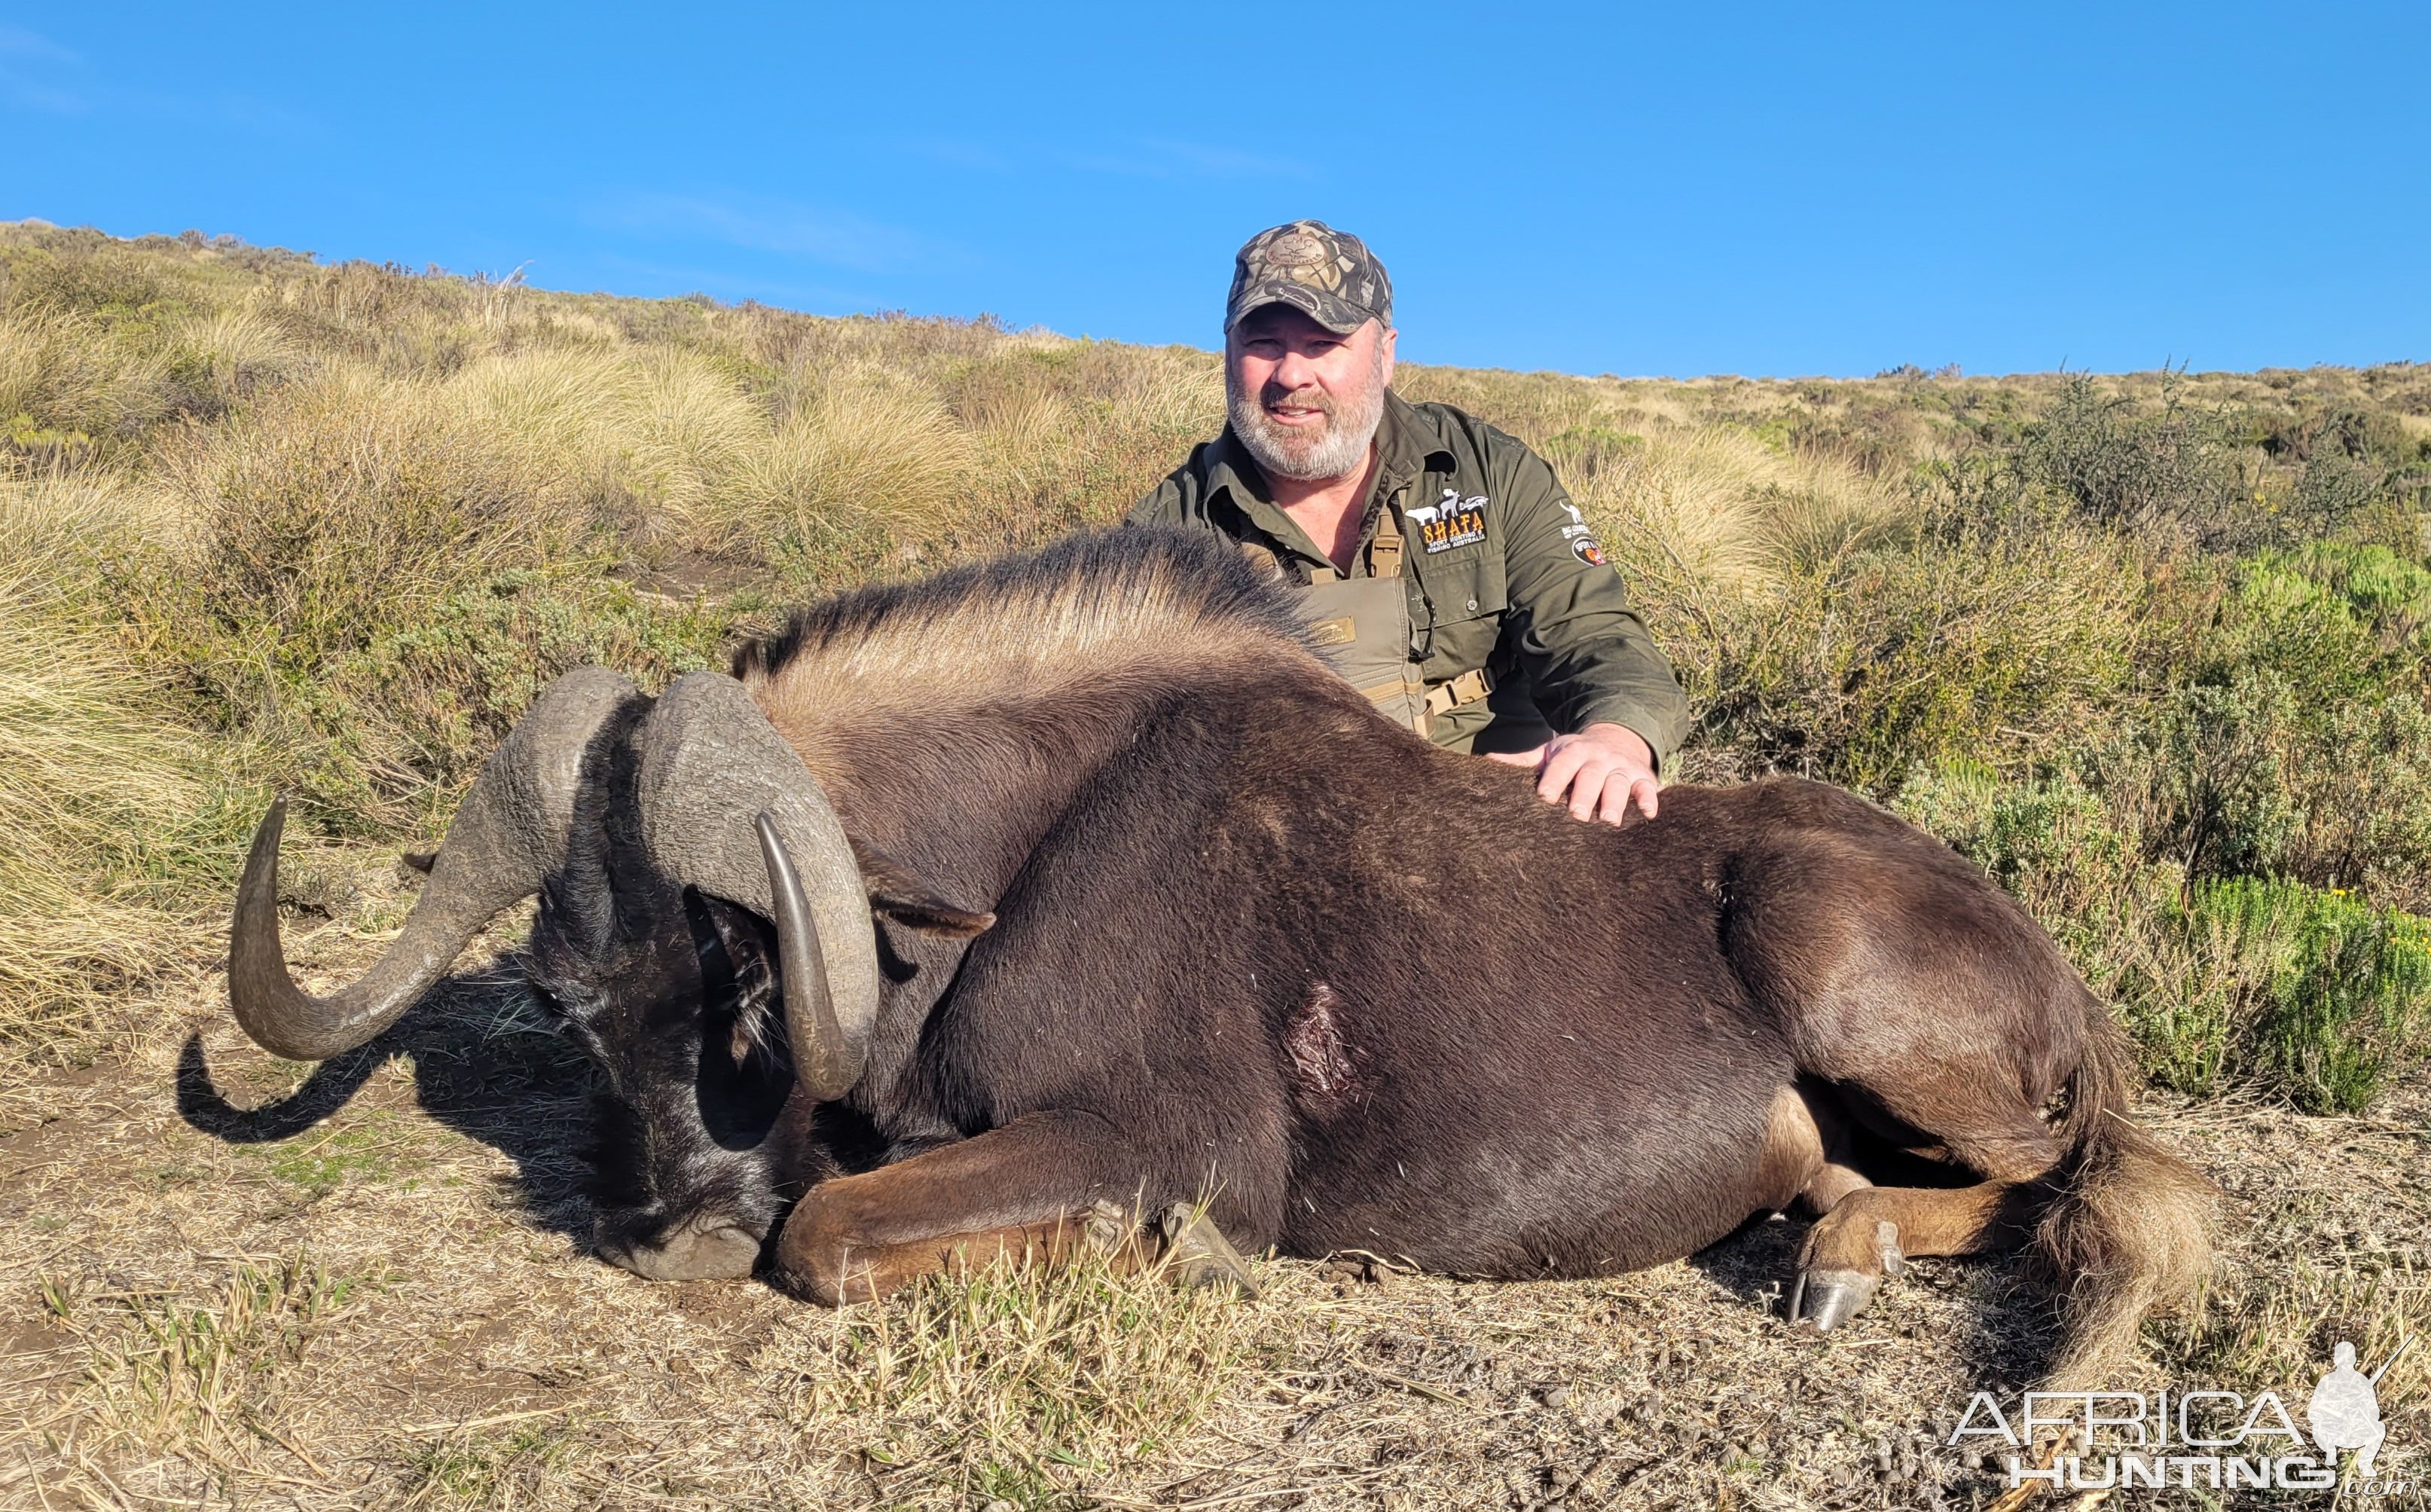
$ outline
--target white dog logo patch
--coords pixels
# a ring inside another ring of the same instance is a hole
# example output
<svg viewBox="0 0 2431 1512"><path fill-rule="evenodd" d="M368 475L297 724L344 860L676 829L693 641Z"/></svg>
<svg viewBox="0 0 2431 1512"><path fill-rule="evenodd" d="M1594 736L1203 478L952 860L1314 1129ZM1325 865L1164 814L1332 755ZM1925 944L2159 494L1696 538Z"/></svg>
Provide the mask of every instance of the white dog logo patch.
<svg viewBox="0 0 2431 1512"><path fill-rule="evenodd" d="M1437 503L1415 507L1405 512L1407 519L1417 527L1425 552L1432 554L1480 543L1486 539L1485 508L1489 501L1486 496L1462 496L1457 489L1446 488Z"/></svg>

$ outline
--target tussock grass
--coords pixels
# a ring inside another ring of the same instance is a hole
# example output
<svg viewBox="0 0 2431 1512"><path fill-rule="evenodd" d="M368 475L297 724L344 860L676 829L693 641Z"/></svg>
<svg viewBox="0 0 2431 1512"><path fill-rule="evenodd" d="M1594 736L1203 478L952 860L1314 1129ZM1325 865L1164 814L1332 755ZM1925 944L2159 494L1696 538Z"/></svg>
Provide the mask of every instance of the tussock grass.
<svg viewBox="0 0 2431 1512"><path fill-rule="evenodd" d="M197 906L205 891L228 876L226 848L235 838L226 751L176 722L157 684L126 664L104 639L61 622L47 589L17 566L14 580L0 579L0 769L8 775L0 784L0 1035L31 1045L55 1036L70 1041L94 999L193 962L206 951L210 933Z"/></svg>
<svg viewBox="0 0 2431 1512"><path fill-rule="evenodd" d="M505 568L538 565L576 545L580 526L578 501L563 471L469 416L439 386L340 374L285 390L248 414L171 448L160 463L161 481L195 519L204 553L196 565L205 615L243 631L238 654L307 666L361 641L366 628L394 621L463 583Z"/></svg>
<svg viewBox="0 0 2431 1512"><path fill-rule="evenodd" d="M859 527L916 538L931 523L950 517L978 481L980 445L932 391L874 370L837 373L802 398L762 445L755 445L735 470L732 484L689 513L695 543L705 549L762 560Z"/></svg>
<svg viewBox="0 0 2431 1512"><path fill-rule="evenodd" d="M71 455L125 451L127 441L169 417L175 408L166 352L115 338L108 326L89 316L39 311L0 317L0 420L19 417L24 432L52 438L52 449Z"/></svg>
<svg viewBox="0 0 2431 1512"><path fill-rule="evenodd" d="M1648 438L1587 426L1558 432L1545 446L1582 508L1595 517L1607 538L1629 554L1640 576L1686 597L1708 603L1777 592L1798 574L1827 570L1853 551L1912 537L1922 522L1919 499L1827 454L1777 450L1746 429L1708 425Z"/></svg>

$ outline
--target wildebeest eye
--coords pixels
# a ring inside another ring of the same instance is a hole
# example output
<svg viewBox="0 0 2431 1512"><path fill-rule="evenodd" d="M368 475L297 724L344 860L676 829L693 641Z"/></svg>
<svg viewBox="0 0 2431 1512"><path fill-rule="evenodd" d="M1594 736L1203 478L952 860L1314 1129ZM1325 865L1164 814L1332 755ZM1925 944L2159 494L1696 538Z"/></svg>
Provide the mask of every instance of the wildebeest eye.
<svg viewBox="0 0 2431 1512"><path fill-rule="evenodd" d="M739 1069L756 1053L772 1057L777 1053L774 1041L778 1024L778 978L766 951L753 949L731 984L734 1016L729 1041L729 1054Z"/></svg>
<svg viewBox="0 0 2431 1512"><path fill-rule="evenodd" d="M727 1039L729 1053L738 1069L756 1052L773 1055L778 974L766 926L752 914L688 890L685 899L701 972L700 988L708 1009L729 1004L733 1015Z"/></svg>

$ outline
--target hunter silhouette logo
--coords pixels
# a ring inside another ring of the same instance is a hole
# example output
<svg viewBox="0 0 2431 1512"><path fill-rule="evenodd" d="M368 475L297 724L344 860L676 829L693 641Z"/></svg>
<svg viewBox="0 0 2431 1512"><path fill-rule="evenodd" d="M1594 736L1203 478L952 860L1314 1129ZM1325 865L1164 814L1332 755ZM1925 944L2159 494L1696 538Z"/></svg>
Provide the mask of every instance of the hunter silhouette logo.
<svg viewBox="0 0 2431 1512"><path fill-rule="evenodd" d="M2410 1336L2389 1359L2368 1378L2356 1369L2356 1350L2351 1342L2339 1341L2334 1349L2334 1369L2318 1383L2308 1403L2307 1420L2314 1440L2327 1461L2335 1464L2340 1451L2356 1450L2357 1472L2370 1478L2375 1457L2386 1436L2377 1401L2377 1384L2411 1342Z"/></svg>
<svg viewBox="0 0 2431 1512"><path fill-rule="evenodd" d="M2341 1340L2334 1348L2332 1369L2321 1378L2305 1405L2309 1442L2278 1394L2188 1387L2150 1393L2106 1390L2027 1392L2015 1415L2004 1413L1991 1392L1976 1393L1947 1443L1989 1436L2005 1443L2004 1467L2011 1488L2040 1481L2055 1491L2110 1491L2141 1487L2322 1489L2339 1488L2341 1458L2354 1453L2352 1488L2369 1496L2411 1493L2418 1484L2375 1475L2375 1462L2387 1436L2377 1396L2379 1382L2411 1344L2410 1336L2369 1376L2357 1369L2356 1345Z"/></svg>

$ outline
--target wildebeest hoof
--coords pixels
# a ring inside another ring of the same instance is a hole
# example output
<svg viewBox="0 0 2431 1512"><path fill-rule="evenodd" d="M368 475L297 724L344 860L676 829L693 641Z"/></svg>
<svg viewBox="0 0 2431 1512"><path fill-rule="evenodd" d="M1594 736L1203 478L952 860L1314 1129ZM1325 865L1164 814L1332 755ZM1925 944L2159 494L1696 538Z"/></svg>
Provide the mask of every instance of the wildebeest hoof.
<svg viewBox="0 0 2431 1512"><path fill-rule="evenodd" d="M1136 1231L1132 1212L1111 1201L1098 1200L1081 1214L1081 1228L1084 1241L1093 1252L1102 1255L1114 1255L1132 1240Z"/></svg>
<svg viewBox="0 0 2431 1512"><path fill-rule="evenodd" d="M1254 1300L1261 1293L1244 1259L1199 1207L1179 1201L1162 1211L1156 1225L1164 1245L1164 1255L1180 1283L1189 1287L1230 1286L1245 1299Z"/></svg>
<svg viewBox="0 0 2431 1512"><path fill-rule="evenodd" d="M1879 1286L1879 1278L1855 1271L1841 1269L1802 1271L1790 1300L1788 1312L1791 1322L1809 1326L1819 1333L1829 1332L1866 1308Z"/></svg>

